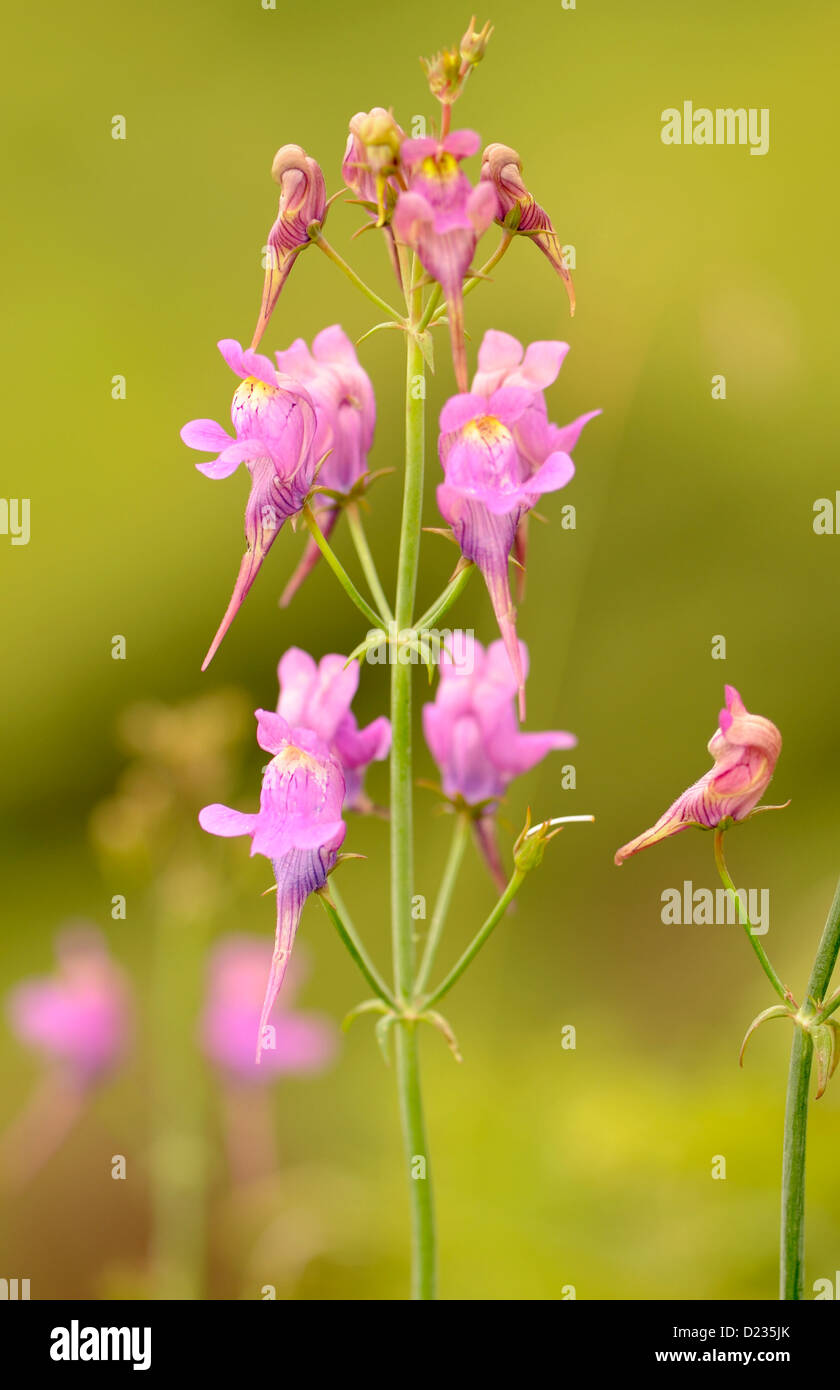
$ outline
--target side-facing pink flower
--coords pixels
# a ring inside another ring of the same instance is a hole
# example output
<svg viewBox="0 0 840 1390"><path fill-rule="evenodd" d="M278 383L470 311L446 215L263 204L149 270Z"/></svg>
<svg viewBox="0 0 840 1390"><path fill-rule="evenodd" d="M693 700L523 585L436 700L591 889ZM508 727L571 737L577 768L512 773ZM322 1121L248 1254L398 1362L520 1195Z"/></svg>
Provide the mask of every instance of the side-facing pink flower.
<svg viewBox="0 0 840 1390"><path fill-rule="evenodd" d="M202 665L206 669L252 585L264 559L285 521L301 511L314 481L317 459L313 446L316 430L316 411L304 387L288 377L279 374L266 356L244 349L234 340L222 340L218 345L224 359L242 382L234 393L231 411L235 434L233 441L220 424L210 419L197 419L184 426L180 436L189 447L218 455L214 461L195 465L201 472L214 479L226 478L244 461L253 479L245 513L246 552L243 558L230 602Z"/></svg>
<svg viewBox="0 0 840 1390"><path fill-rule="evenodd" d="M256 348L260 343L280 293L299 253L311 243L309 228L314 223L321 224L325 218L327 205L325 181L319 165L300 146L289 144L278 150L272 165L272 176L281 189L277 217L269 233L266 252L266 272L260 311L251 347Z"/></svg>
<svg viewBox="0 0 840 1390"><path fill-rule="evenodd" d="M514 149L494 142L485 148L482 156L481 179L493 186L498 198L499 210L496 220L508 231L525 236L536 244L561 278L569 299L571 316L575 310L575 296L570 272L564 260L560 243L550 218L528 190L523 180L521 159Z"/></svg>
<svg viewBox="0 0 840 1390"><path fill-rule="evenodd" d="M58 968L56 975L26 981L17 986L9 996L8 1011L12 1029L18 1038L68 1070L75 1083L85 1086L99 1080L115 1069L124 1058L132 1026L130 994L125 975L112 960L100 932L86 925L64 929L56 941Z"/></svg>
<svg viewBox="0 0 840 1390"><path fill-rule="evenodd" d="M737 690L728 684L725 688L725 708L720 711L719 726L707 746L715 765L677 799L651 828L618 850L614 862L620 866L626 859L651 845L691 827L709 829L717 826L726 818L741 822L752 814L771 780L782 745L781 733L769 719L748 713Z"/></svg>
<svg viewBox="0 0 840 1390"><path fill-rule="evenodd" d="M393 221L394 231L400 239L415 250L424 268L440 285L447 303L455 373L460 391L467 389L467 369L464 345L463 282L472 260L477 241L497 215L498 203L494 188L485 181L474 187L459 166L461 160L476 153L480 143L478 135L470 130L455 131L439 142L433 139L407 139L402 146L402 162L408 176L408 190L399 194Z"/></svg>
<svg viewBox="0 0 840 1390"><path fill-rule="evenodd" d="M591 412L563 429L549 422L542 391L555 380L569 345L550 341L532 343L525 353L517 340L504 333L488 332L483 341L472 392L450 398L440 416L439 454L446 480L437 489L438 508L451 526L463 554L478 566L484 577L518 687L521 718L525 712L524 673L521 666L507 566L522 520L542 494L565 487L575 470L569 453L587 420L599 412Z"/></svg>
<svg viewBox="0 0 840 1390"><path fill-rule="evenodd" d="M363 790L364 772L370 762L384 759L390 751L391 734L390 721L382 715L360 730L350 707L359 685L359 664L354 661L346 666L346 658L337 654L327 654L317 664L309 654L298 648L290 648L278 664L279 695L277 713L291 725L306 727L318 735L341 765L345 781L345 803L350 809L367 811L370 807Z"/></svg>
<svg viewBox="0 0 840 1390"><path fill-rule="evenodd" d="M449 798L465 803L472 812L478 841L498 882L505 886L493 830L493 815L510 781L536 766L550 751L575 747L577 739L566 731L522 732L518 727L514 702L518 686L504 644L499 640L486 647L466 634L455 633L450 644L451 655L443 652L436 698L423 706L423 725L426 742L441 773L443 793ZM525 643L519 643L518 659L523 675L527 674L528 655Z"/></svg>
<svg viewBox="0 0 840 1390"><path fill-rule="evenodd" d="M263 1031L262 1065L257 1069L254 1059L254 1037L258 1028L266 975L271 966L271 951L265 939L249 935L230 935L213 945L208 964L208 988L201 1026L201 1041L206 1056L222 1073L237 1081L270 1083L277 1075L318 1072L328 1065L338 1050L338 1030L330 1019L317 1013L297 1011L291 1007L302 977L299 955L286 976L283 998Z"/></svg>
<svg viewBox="0 0 840 1390"><path fill-rule="evenodd" d="M332 492L347 496L367 471L367 456L372 446L376 419L376 404L371 381L359 362L353 344L339 325L333 325L314 337L311 352L303 339L298 339L286 350L276 354L279 372L305 390L315 409L316 430L312 448L315 460L324 460L316 481ZM314 540L309 538L300 564L283 593L281 604L286 606L319 559L320 552ZM324 534L328 537L338 519L340 504L321 493L313 501L320 510L319 521Z"/></svg>
<svg viewBox="0 0 840 1390"><path fill-rule="evenodd" d="M283 982L306 897L324 887L344 839L346 827L340 816L346 787L340 765L320 738L309 729L292 727L274 712L257 710L257 743L274 756L264 771L259 811L249 815L216 803L206 807L198 814L201 827L210 833L227 837L249 835L252 839L251 854L262 854L272 862L277 888L277 919L274 951L259 1024L256 1056L259 1060L270 1012Z"/></svg>

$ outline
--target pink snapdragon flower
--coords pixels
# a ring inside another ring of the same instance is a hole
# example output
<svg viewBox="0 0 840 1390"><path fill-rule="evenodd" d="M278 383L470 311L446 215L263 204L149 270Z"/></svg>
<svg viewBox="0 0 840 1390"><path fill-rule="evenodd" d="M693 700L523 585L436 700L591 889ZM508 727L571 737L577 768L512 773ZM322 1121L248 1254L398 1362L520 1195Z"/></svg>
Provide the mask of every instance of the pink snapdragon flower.
<svg viewBox="0 0 840 1390"><path fill-rule="evenodd" d="M614 862L620 866L626 859L651 845L691 827L707 829L716 827L726 818L741 822L754 812L773 775L782 744L780 732L769 719L748 713L737 690L728 684L725 688L725 708L720 711L719 726L707 746L715 765L677 799L651 828L618 850ZM781 809L775 806L760 809Z"/></svg>
<svg viewBox="0 0 840 1390"><path fill-rule="evenodd" d="M453 634L452 655L443 652L436 698L423 706L423 725L426 742L441 773L443 794L466 805L473 814L477 838L498 883L505 886L493 830L493 815L511 780L535 767L551 751L576 747L576 736L565 731L522 732L518 725L514 703L518 685L504 643L498 640L484 649L481 643L465 634ZM528 662L527 646L519 642L518 664L525 678Z"/></svg>
<svg viewBox="0 0 840 1390"><path fill-rule="evenodd" d="M359 362L353 344L338 324L319 332L313 341L311 352L303 339L298 339L287 349L276 354L279 373L305 390L315 409L316 430L312 448L315 460L324 460L316 481L332 492L347 496L367 471L367 458L373 443L376 414L374 391L369 377ZM311 536L307 542L302 561L283 593L281 604L286 606L319 559L320 551ZM314 498L314 505L320 508L319 521L324 535L329 536L338 518L340 504L321 493Z"/></svg>
<svg viewBox="0 0 840 1390"><path fill-rule="evenodd" d="M509 335L491 331L484 335L472 391L450 398L440 415L439 453L445 477L437 492L439 510L450 524L463 555L474 562L483 574L519 690L520 718L525 714L524 680L508 575L508 563L521 522L542 494L563 488L575 473L570 453L587 421L600 412L591 412L562 429L549 422L543 392L556 378L569 347L566 343L548 341L532 343L524 354L521 344Z"/></svg>
<svg viewBox="0 0 840 1390"><path fill-rule="evenodd" d="M440 142L433 139L408 139L402 144L401 158L408 177L408 189L399 195L393 221L395 234L416 252L425 269L440 285L447 303L455 373L460 391L467 390L467 369L464 345L463 282L472 260L478 239L490 225L497 213L498 203L495 191L489 183L481 182L474 188L459 166L461 160L476 153L480 143L478 135L468 130L453 132Z"/></svg>
<svg viewBox="0 0 840 1390"><path fill-rule="evenodd" d="M569 299L571 316L575 310L575 296L570 272L564 261L561 246L549 215L537 202L524 183L521 160L516 150L495 142L485 148L482 156L481 179L493 186L498 198L497 222L508 231L525 236L537 245L561 278Z"/></svg>
<svg viewBox="0 0 840 1390"><path fill-rule="evenodd" d="M124 974L110 958L103 937L93 928L82 926L65 929L58 938L56 947L59 969L55 975L26 981L17 986L8 997L8 1013L15 1036L67 1071L77 1086L86 1087L114 1071L126 1055L132 1023L129 989Z"/></svg>
<svg viewBox="0 0 840 1390"><path fill-rule="evenodd" d="M284 979L306 897L324 887L347 831L341 816L346 784L339 764L316 733L304 728L292 728L280 715L264 710L256 711L258 745L274 756L264 771L259 812L248 814L217 804L204 807L198 816L201 827L210 833L227 837L249 835L252 839L251 855L262 854L272 862L277 888L277 919L274 951L258 1027L257 1062L264 1045L263 1036L274 1003Z"/></svg>
<svg viewBox="0 0 840 1390"><path fill-rule="evenodd" d="M317 665L309 654L298 648L291 648L283 656L278 666L280 690L277 713L291 725L305 727L317 734L341 766L345 781L345 804L353 810L369 810L370 805L363 792L364 771L371 761L384 759L390 751L391 734L390 721L382 715L360 730L350 707L359 685L359 664L355 661L346 666L346 658L337 654L325 655Z"/></svg>
<svg viewBox="0 0 840 1390"><path fill-rule="evenodd" d="M325 1068L337 1053L338 1031L330 1019L319 1014L294 1010L291 1006L302 977L298 955L287 975L281 1005L274 1009L273 1016L263 1030L263 1064L257 1069L254 1059L254 1037L258 1027L266 975L271 967L271 949L263 938L233 934L214 944L208 964L208 987L201 1027L202 1047L208 1059L226 1076L236 1081L270 1083L277 1075L315 1073Z"/></svg>
<svg viewBox="0 0 840 1390"><path fill-rule="evenodd" d="M218 454L214 461L195 465L201 472L214 479L226 478L244 461L251 474L252 482L245 513L246 549L230 602L202 665L206 669L252 585L264 559L285 521L301 511L313 484L318 459L313 447L317 427L315 407L305 388L289 377L279 374L266 356L243 348L234 340L222 340L218 345L224 359L242 382L234 393L231 411L235 434L233 441L221 425L211 419L197 419L182 427L181 438L190 448Z"/></svg>
<svg viewBox="0 0 840 1390"><path fill-rule="evenodd" d="M278 150L272 165L272 176L281 188L278 213L269 233L266 254L266 272L260 311L251 347L255 348L259 345L279 296L297 257L311 242L309 231L310 225L323 223L327 206L325 181L319 165L300 146L289 144Z"/></svg>

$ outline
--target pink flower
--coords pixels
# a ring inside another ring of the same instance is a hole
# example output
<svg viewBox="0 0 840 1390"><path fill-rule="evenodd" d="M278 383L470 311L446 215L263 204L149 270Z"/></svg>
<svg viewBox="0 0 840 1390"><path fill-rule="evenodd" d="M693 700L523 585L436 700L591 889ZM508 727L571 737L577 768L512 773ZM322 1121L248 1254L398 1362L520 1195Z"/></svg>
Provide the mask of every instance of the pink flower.
<svg viewBox="0 0 840 1390"><path fill-rule="evenodd" d="M267 942L255 936L231 935L216 943L210 955L208 989L201 1029L203 1050L212 1063L236 1080L270 1082L276 1075L317 1072L325 1068L337 1053L338 1031L329 1019L319 1014L294 1010L290 1006L300 982L299 956L286 978L282 1007L275 1008L273 1018L263 1030L263 1065L257 1070L254 1060L254 1036L258 1026L266 974L271 968L271 951Z"/></svg>
<svg viewBox="0 0 840 1390"><path fill-rule="evenodd" d="M542 391L555 380L569 346L565 343L548 341L531 343L523 357L522 345L509 335L491 331L484 336L472 392L451 397L440 415L439 453L446 480L436 489L439 509L451 526L463 554L482 570L519 691L520 717L525 713L524 674L521 666L507 566L521 522L542 494L565 487L575 471L569 454L587 421L600 412L591 412L562 429L549 422Z"/></svg>
<svg viewBox="0 0 840 1390"><path fill-rule="evenodd" d="M229 605L201 667L206 669L252 585L264 559L285 521L301 511L313 484L317 462L313 446L316 430L316 411L305 389L290 378L279 375L267 357L243 348L234 340L222 340L218 345L225 361L243 381L234 394L231 411L235 434L233 441L219 423L205 418L192 421L181 430L181 438L189 447L218 455L215 461L195 465L199 470L214 479L226 478L244 461L252 475L252 485L244 516L247 546Z"/></svg>
<svg viewBox="0 0 840 1390"><path fill-rule="evenodd" d="M384 759L390 750L391 732L389 719L381 716L361 730L350 708L359 684L359 664L353 660L348 667L344 656L328 654L317 664L309 654L298 648L292 648L285 653L278 666L280 689L277 713L291 725L303 726L317 734L341 766L345 781L345 803L353 810L369 809L363 790L364 771L371 761Z"/></svg>
<svg viewBox="0 0 840 1390"><path fill-rule="evenodd" d="M277 920L274 952L258 1028L257 1061L262 1051L264 1030L286 972L306 897L324 887L347 831L341 816L345 787L342 770L321 739L308 728L290 728L286 720L269 711L257 710L257 739L260 747L274 755L263 776L259 813L248 814L217 804L204 807L198 816L201 827L210 833L227 837L251 835L251 854L262 854L272 862L277 888Z"/></svg>
<svg viewBox="0 0 840 1390"><path fill-rule="evenodd" d="M325 218L327 205L325 181L319 165L300 146L289 144L277 151L272 166L272 176L281 188L278 215L268 236L266 273L260 312L251 347L255 348L259 345L283 286L299 253L310 244L309 228L313 224L321 224Z"/></svg>
<svg viewBox="0 0 840 1390"><path fill-rule="evenodd" d="M480 143L479 136L470 130L452 132L441 143L431 139L407 139L402 146L402 162L409 178L408 190L399 194L393 221L395 234L416 252L424 268L441 286L447 303L456 380L462 392L467 388L467 369L464 345L463 302L463 281L472 260L477 241L496 216L498 205L494 189L485 181L474 188L460 168L460 160L476 153Z"/></svg>
<svg viewBox="0 0 840 1390"><path fill-rule="evenodd" d="M514 705L517 686L503 642L492 642L485 651L480 642L456 632L451 643L452 656L442 655L440 680L434 701L423 705L423 725L426 742L442 775L442 789L447 797L463 801L475 814L476 833L494 874L504 884L490 822L497 805L511 780L535 767L550 751L575 747L576 736L564 731L522 733L518 726ZM519 642L518 662L524 676L527 672L527 646Z"/></svg>
<svg viewBox="0 0 840 1390"><path fill-rule="evenodd" d="M719 726L707 746L715 765L678 798L651 828L621 848L615 855L615 864L620 865L628 858L643 849L690 827L709 829L717 826L726 818L741 822L752 814L771 780L782 745L780 732L770 720L747 711L737 690L728 684L725 688L726 707L720 711Z"/></svg>
<svg viewBox="0 0 840 1390"><path fill-rule="evenodd" d="M116 1069L126 1053L131 1027L131 1011L128 985L122 971L112 962L101 934L94 928L80 926L64 930L57 939L56 950L59 967L56 975L23 982L12 991L7 1005L12 1029L20 1040L67 1068L76 1081L86 1086Z"/></svg>
<svg viewBox="0 0 840 1390"><path fill-rule="evenodd" d="M561 247L550 217L536 201L523 182L521 159L514 149L495 143L486 147L482 156L481 179L493 186L498 198L499 210L496 220L509 231L525 236L537 245L560 276L569 298L571 314L575 313L575 297L570 273L564 261Z"/></svg>
<svg viewBox="0 0 840 1390"><path fill-rule="evenodd" d="M276 354L279 372L305 391L315 408L316 430L312 448L315 460L324 460L316 481L333 492L347 496L367 471L367 456L372 446L376 416L375 396L369 377L359 363L354 346L339 325L333 325L316 335L310 351L303 339L298 339L286 350ZM310 537L300 565L284 591L281 602L285 607L318 560L321 551ZM328 510L319 517L322 531L329 536L339 515L339 505L322 494L314 502Z"/></svg>

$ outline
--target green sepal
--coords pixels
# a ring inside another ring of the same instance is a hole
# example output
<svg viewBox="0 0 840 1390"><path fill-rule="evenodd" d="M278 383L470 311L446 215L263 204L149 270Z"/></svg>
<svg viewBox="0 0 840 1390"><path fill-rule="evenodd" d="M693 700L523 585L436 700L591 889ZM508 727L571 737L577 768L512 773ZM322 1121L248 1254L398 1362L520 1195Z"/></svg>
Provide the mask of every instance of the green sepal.
<svg viewBox="0 0 840 1390"><path fill-rule="evenodd" d="M743 1066L745 1050L749 1039L762 1023L773 1018L788 1017L795 1021L794 1012L782 1005L776 1005L770 1007L758 1014L749 1026L742 1043L739 1054L739 1065Z"/></svg>

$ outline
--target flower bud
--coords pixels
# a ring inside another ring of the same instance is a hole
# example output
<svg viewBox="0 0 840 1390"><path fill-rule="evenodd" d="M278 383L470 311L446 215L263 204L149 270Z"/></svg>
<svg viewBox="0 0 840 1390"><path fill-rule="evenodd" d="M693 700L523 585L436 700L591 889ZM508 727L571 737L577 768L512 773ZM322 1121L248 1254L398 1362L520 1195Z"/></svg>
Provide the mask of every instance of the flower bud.
<svg viewBox="0 0 840 1390"><path fill-rule="evenodd" d="M482 158L481 179L494 187L498 199L500 214L496 221L510 233L527 236L533 240L561 277L570 301L571 313L574 314L575 298L571 277L563 259L561 246L550 218L528 190L522 177L521 159L514 149L495 142L485 148Z"/></svg>
<svg viewBox="0 0 840 1390"><path fill-rule="evenodd" d="M484 56L487 45L495 29L488 21L479 32L475 31L475 16L472 16L468 29L461 39L460 46L460 56L464 64L475 66Z"/></svg>
<svg viewBox="0 0 840 1390"><path fill-rule="evenodd" d="M466 73L462 69L461 52L457 49L443 49L431 59L420 59L426 75L431 94L445 106L453 104L460 95Z"/></svg>
<svg viewBox="0 0 840 1390"><path fill-rule="evenodd" d="M376 206L378 213L378 225L384 225L390 217L397 190L394 180L399 168L400 150L405 134L395 119L392 111L377 106L369 112L357 112L349 122L349 134L342 165L342 177L349 188L364 202Z"/></svg>

